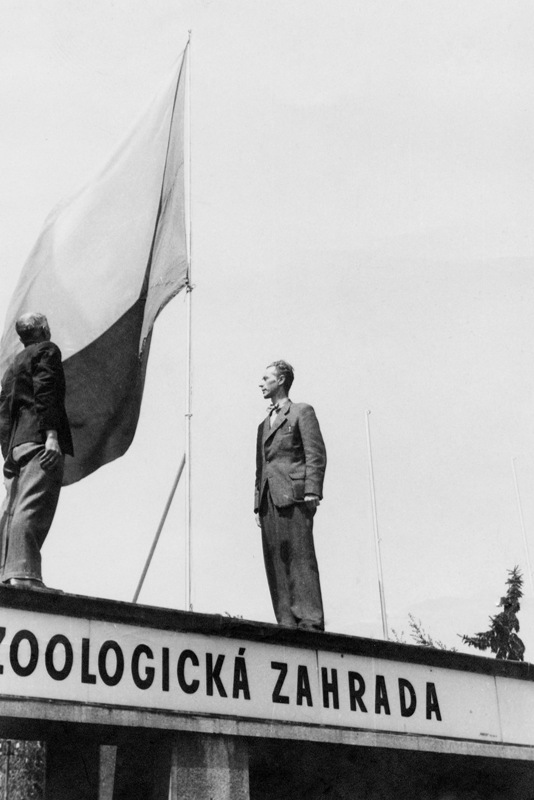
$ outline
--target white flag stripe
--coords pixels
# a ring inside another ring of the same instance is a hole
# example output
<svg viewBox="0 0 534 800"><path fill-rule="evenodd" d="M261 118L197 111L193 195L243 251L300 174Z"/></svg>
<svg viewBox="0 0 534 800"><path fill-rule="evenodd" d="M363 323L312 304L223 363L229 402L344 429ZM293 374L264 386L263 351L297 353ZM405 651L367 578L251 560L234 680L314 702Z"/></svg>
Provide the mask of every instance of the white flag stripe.
<svg viewBox="0 0 534 800"><path fill-rule="evenodd" d="M102 171L80 191L54 209L25 265L7 313L0 367L2 371L21 346L14 330L15 319L27 310L39 310L48 315L54 339L66 360L98 337L135 303L141 291L151 248L161 192L177 76L175 68L172 76ZM185 241L181 248L185 256Z"/></svg>
<svg viewBox="0 0 534 800"><path fill-rule="evenodd" d="M177 85L162 189L161 208L152 256L141 343L148 334L157 315L161 309L182 287L188 273L188 266L185 225L184 170L184 118L185 96L184 61L180 78Z"/></svg>

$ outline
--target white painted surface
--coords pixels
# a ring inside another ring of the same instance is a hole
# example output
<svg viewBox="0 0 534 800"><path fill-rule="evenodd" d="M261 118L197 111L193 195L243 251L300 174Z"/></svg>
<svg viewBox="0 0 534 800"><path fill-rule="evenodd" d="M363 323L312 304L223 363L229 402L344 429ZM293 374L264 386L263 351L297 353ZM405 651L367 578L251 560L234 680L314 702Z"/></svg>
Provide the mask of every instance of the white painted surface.
<svg viewBox="0 0 534 800"><path fill-rule="evenodd" d="M0 685L3 696L104 705L120 709L156 710L173 713L233 717L244 720L337 728L533 746L534 738L531 722L534 710L534 682L404 662L198 634L159 630L145 627L9 609L3 609L0 622L6 633L0 644ZM152 684L143 689L136 684L133 657L140 645L148 647L139 660L137 683L147 681L148 668L154 668ZM99 659L106 647L113 647L124 658L124 673L115 685L105 684L116 673L117 657L112 650ZM406 705L411 706L415 697L414 713L402 713L398 680L406 681ZM220 664L219 687L214 679L210 695L208 661L211 655L212 665ZM72 646L72 666L63 679L66 641ZM241 686L233 684L237 664L245 665L247 689L242 669ZM333 692L323 693L323 681L337 682L337 704ZM351 700L349 681L361 688L360 703ZM57 644L47 665L46 653L54 636L66 637ZM38 659L33 668L29 667L31 636ZM164 653L168 652L168 683L165 679ZM288 670L277 693L276 685L284 669ZM83 639L88 653L83 664ZM180 659L184 666L178 676Z"/></svg>

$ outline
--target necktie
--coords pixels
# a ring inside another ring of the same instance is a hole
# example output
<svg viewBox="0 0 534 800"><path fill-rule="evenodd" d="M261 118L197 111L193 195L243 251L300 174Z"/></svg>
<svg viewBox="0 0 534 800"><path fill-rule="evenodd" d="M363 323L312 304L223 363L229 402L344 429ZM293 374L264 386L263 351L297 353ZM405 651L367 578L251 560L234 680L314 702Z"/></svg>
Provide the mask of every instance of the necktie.
<svg viewBox="0 0 534 800"><path fill-rule="evenodd" d="M268 407L268 411L270 418L270 427L272 427L276 418L276 414L277 414L280 408L279 404L272 404Z"/></svg>

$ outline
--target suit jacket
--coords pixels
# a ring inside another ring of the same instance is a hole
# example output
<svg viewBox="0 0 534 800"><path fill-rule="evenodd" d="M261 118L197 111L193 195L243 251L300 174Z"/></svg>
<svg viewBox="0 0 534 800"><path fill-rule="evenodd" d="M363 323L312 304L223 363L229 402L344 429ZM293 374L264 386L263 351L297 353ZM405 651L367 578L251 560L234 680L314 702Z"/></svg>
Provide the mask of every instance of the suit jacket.
<svg viewBox="0 0 534 800"><path fill-rule="evenodd" d="M326 464L326 450L314 409L309 404L287 401L278 413L275 421L271 429L269 415L259 426L257 440L256 476L255 495L255 511L258 511L267 484L276 507L286 507L303 501L306 494L314 494L321 498Z"/></svg>
<svg viewBox="0 0 534 800"><path fill-rule="evenodd" d="M59 445L63 453L73 455L73 446L69 423L65 409L65 382L60 349L49 340L28 345L17 355L3 377L0 395L0 443L4 459L14 447L20 444L30 442L44 443L46 439L46 430L57 429Z"/></svg>

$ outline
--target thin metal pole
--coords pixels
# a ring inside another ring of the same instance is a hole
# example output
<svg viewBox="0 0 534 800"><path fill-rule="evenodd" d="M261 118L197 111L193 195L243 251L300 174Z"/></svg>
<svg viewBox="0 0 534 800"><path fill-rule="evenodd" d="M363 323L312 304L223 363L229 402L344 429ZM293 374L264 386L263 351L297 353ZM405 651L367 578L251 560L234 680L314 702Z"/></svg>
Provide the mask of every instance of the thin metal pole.
<svg viewBox="0 0 534 800"><path fill-rule="evenodd" d="M532 568L530 558L528 542L524 521L521 498L518 483L515 463L516 459L512 457L512 469L513 473L520 520L520 522L527 565L532 593L534 594L534 582Z"/></svg>
<svg viewBox="0 0 534 800"><path fill-rule="evenodd" d="M373 521L375 541L375 545L381 612L383 635L385 640L389 639L383 576L378 523L374 477L371 441L370 424L369 419L371 412L369 409L366 413L366 427L367 433L368 455L369 475L371 498L373 514Z"/></svg>
<svg viewBox="0 0 534 800"><path fill-rule="evenodd" d="M4 796L4 800L9 800L9 779L10 759L11 741L5 741L6 747L5 772L4 779L4 790L3 794Z"/></svg>
<svg viewBox="0 0 534 800"><path fill-rule="evenodd" d="M191 380L192 376L191 353L192 309L192 291L188 285L187 290L187 345L186 386L185 440L185 569L185 610L192 611L192 590L191 586L192 576L191 541L191 429L192 407L192 385Z"/></svg>
<svg viewBox="0 0 534 800"><path fill-rule="evenodd" d="M181 461L175 480L166 504L147 559L132 602L136 603L140 593L147 573L154 553L169 510L183 471L185 463L185 454Z"/></svg>
<svg viewBox="0 0 534 800"><path fill-rule="evenodd" d="M192 292L193 286L191 280L192 250L191 195L191 68L191 30L189 36L187 51L188 81L188 101L187 105L188 115L188 187L187 196L188 200L189 268L186 290L187 337L186 344L186 399L185 422L185 565L185 610L193 611L192 598L192 586L191 507L191 431L192 409Z"/></svg>

